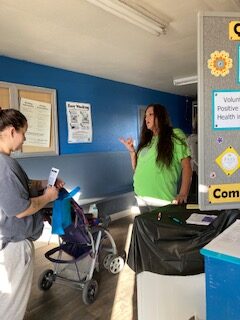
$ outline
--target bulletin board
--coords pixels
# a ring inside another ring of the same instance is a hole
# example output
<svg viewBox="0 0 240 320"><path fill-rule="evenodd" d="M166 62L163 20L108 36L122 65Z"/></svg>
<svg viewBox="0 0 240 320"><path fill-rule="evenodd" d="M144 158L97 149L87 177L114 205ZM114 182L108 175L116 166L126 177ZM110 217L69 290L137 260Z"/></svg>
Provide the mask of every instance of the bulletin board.
<svg viewBox="0 0 240 320"><path fill-rule="evenodd" d="M198 17L198 126L199 148L198 152L199 156L199 205L201 210L214 210L239 208L240 194L240 80L240 65L239 61L240 43L240 14L232 13L212 13L200 13Z"/></svg>
<svg viewBox="0 0 240 320"><path fill-rule="evenodd" d="M10 104L10 91L8 87L0 86L0 105L2 109L4 109L9 108Z"/></svg>
<svg viewBox="0 0 240 320"><path fill-rule="evenodd" d="M59 153L58 142L57 110L56 101L56 90L52 89L24 85L12 83L0 82L0 106L3 108L14 108L18 110L22 111L22 100L32 103L33 106L36 105L40 107L44 105L48 107L48 118L49 122L48 129L48 136L47 143L41 145L41 144L37 142L26 145L23 145L22 150L14 153L14 157L30 157L52 155L56 155ZM31 123L39 123L39 113L35 112L36 113L31 112ZM28 116L25 114L29 122ZM33 119L34 116L37 119ZM37 132L34 133L37 135Z"/></svg>

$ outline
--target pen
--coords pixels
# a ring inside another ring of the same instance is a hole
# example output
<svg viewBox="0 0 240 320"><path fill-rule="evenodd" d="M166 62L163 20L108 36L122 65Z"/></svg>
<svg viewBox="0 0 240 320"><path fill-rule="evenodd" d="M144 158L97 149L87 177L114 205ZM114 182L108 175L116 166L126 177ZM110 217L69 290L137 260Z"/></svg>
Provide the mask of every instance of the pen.
<svg viewBox="0 0 240 320"><path fill-rule="evenodd" d="M175 222L179 224L182 224L183 222L177 218L172 216L168 216L169 218L170 219Z"/></svg>

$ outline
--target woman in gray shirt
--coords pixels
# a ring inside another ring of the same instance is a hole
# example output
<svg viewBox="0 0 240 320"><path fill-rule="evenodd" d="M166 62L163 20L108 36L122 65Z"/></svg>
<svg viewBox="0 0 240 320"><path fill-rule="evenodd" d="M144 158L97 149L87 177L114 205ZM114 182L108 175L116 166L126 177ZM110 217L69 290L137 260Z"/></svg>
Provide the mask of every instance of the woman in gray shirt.
<svg viewBox="0 0 240 320"><path fill-rule="evenodd" d="M47 187L47 180L29 180L26 174L17 161L10 157L11 152L21 149L25 138L25 134L27 130L27 120L23 114L17 110L13 109L0 109L0 280L0 319L9 320L22 320L24 316L31 288L33 269L33 259L34 249L32 241L37 239L41 234L43 227L43 220L40 210L48 203L58 198L58 190L65 184L60 180L57 181L56 186L52 187Z"/></svg>

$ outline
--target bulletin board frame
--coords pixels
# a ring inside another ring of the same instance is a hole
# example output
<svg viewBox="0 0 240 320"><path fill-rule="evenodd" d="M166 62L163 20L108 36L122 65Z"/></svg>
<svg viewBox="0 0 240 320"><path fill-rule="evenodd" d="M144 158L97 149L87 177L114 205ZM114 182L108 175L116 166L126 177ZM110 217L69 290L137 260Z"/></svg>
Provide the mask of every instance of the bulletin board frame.
<svg viewBox="0 0 240 320"><path fill-rule="evenodd" d="M198 197L200 210L208 210L238 209L240 198L240 186L239 182L240 176L240 120L239 121L239 126L234 124L232 119L240 119L240 87L238 79L239 59L239 45L240 37L235 42L230 36L230 25L235 21L240 21L240 14L233 12L200 12L198 15L198 155L199 159L198 176ZM217 63L216 56L220 57L222 53L227 64L224 66L225 72L220 64L218 72L214 66L218 63L221 63L221 57ZM239 91L239 104L234 102L234 94ZM220 126L216 127L214 120L217 111ZM215 100L214 94L222 94L222 100ZM227 102L232 92L231 103L224 103L223 99ZM230 164L228 155L232 157Z"/></svg>
<svg viewBox="0 0 240 320"><path fill-rule="evenodd" d="M56 94L56 90L52 89L34 86L23 85L21 84L4 82L0 82L0 105L3 109L12 108L20 110L21 99L23 98L38 102L39 103L48 103L51 107L50 132L49 147L41 146L37 146L23 145L22 150L13 153L13 157L19 158L57 155L59 154L58 131L58 120L57 111Z"/></svg>

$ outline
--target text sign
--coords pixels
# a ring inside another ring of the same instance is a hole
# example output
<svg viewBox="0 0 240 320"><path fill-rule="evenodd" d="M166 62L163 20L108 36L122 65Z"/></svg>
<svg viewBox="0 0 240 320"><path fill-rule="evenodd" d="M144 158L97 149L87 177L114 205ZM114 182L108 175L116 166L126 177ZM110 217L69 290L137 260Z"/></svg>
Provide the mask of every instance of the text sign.
<svg viewBox="0 0 240 320"><path fill-rule="evenodd" d="M223 184L219 185L210 185L209 188L208 198L210 203L218 203L235 202L239 202L240 200L240 184Z"/></svg>
<svg viewBox="0 0 240 320"><path fill-rule="evenodd" d="M213 129L217 130L218 129L240 129L240 91L232 90L222 91L224 90L214 90L213 93Z"/></svg>
<svg viewBox="0 0 240 320"><path fill-rule="evenodd" d="M231 21L229 24L229 40L239 41L240 39L240 21Z"/></svg>

